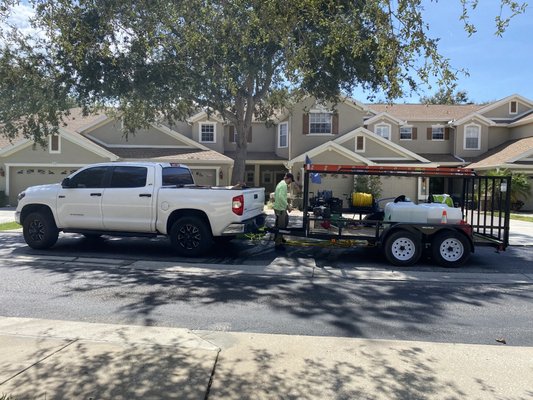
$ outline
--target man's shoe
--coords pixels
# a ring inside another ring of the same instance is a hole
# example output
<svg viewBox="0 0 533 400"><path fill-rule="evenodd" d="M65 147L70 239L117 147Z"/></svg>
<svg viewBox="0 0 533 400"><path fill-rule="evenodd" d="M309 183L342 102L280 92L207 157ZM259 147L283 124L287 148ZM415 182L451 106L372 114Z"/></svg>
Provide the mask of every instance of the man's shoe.
<svg viewBox="0 0 533 400"><path fill-rule="evenodd" d="M276 245L275 248L276 251L285 251L286 249L284 245Z"/></svg>

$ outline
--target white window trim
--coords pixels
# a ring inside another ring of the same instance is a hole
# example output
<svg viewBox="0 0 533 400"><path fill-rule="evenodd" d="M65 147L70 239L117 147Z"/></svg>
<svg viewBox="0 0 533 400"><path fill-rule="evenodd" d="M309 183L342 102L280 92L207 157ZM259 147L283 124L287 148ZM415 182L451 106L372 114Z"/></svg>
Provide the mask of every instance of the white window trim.
<svg viewBox="0 0 533 400"><path fill-rule="evenodd" d="M199 142L202 143L216 143L216 125L218 124L211 122L203 122L199 123ZM213 126L213 141L208 141L202 140L202 127L207 125L212 126Z"/></svg>
<svg viewBox="0 0 533 400"><path fill-rule="evenodd" d="M288 148L289 137L288 126L288 122L283 122L278 125L278 148ZM282 126L286 126L286 145L284 146L281 145L281 128Z"/></svg>
<svg viewBox="0 0 533 400"><path fill-rule="evenodd" d="M509 102L509 114L514 115L518 114L518 102L515 100L513 100ZM514 103L515 103L516 108L515 106L516 111L514 112L511 111L512 107L511 107L513 102Z"/></svg>
<svg viewBox="0 0 533 400"><path fill-rule="evenodd" d="M48 139L49 139L48 147L50 155L51 154L57 154L61 153L61 141L62 143L61 136L59 135L54 135L58 137L58 149L56 150L52 150L52 136L55 136L53 135L49 135Z"/></svg>
<svg viewBox="0 0 533 400"><path fill-rule="evenodd" d="M262 174L262 178L261 183L272 184L273 176L273 175L272 171L263 171ZM265 181L265 177L269 176L269 182L267 182Z"/></svg>
<svg viewBox="0 0 533 400"><path fill-rule="evenodd" d="M330 133L312 133L311 130L311 117L309 116L308 134L314 136L334 136L333 131L333 112L323 109L325 110L319 109L313 109L309 111L309 114L328 114L330 117L330 125L331 129Z"/></svg>
<svg viewBox="0 0 533 400"><path fill-rule="evenodd" d="M404 141L412 141L413 139L413 126L411 125L404 125L399 127L399 140ZM405 139L401 137L401 129L403 128L410 128L411 130L411 137L409 139Z"/></svg>
<svg viewBox="0 0 533 400"><path fill-rule="evenodd" d="M464 126L463 143L463 150L469 151L470 150L474 151L482 149L481 148L481 125L473 123ZM466 143L467 137L466 136L467 128L471 126L473 126L478 128L478 144L477 148L468 148L466 147Z"/></svg>
<svg viewBox="0 0 533 400"><path fill-rule="evenodd" d="M392 128L391 124L380 122L374 126L374 133L379 136L387 140L391 140L392 132ZM384 126L388 127L389 135L389 137L388 138L382 137L384 136L379 135L377 131L379 126Z"/></svg>
<svg viewBox="0 0 533 400"><path fill-rule="evenodd" d="M363 135L357 135L359 136L355 136L354 151L357 153L364 153L366 150L366 137ZM357 139L360 137L364 138L363 139L363 148L359 150L358 148L357 150Z"/></svg>
<svg viewBox="0 0 533 400"><path fill-rule="evenodd" d="M446 131L445 132L446 127L443 125L433 125L431 126L432 132L431 141L436 141L440 142L441 141L445 141L445 137ZM436 128L442 128L443 132L443 136L442 139L435 139L433 136L433 129L435 129Z"/></svg>

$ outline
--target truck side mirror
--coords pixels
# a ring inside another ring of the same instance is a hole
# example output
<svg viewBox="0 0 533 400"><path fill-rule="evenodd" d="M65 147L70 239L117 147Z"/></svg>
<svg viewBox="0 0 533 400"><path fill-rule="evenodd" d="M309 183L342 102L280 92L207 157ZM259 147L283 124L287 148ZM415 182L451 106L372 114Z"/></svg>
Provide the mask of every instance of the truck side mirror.
<svg viewBox="0 0 533 400"><path fill-rule="evenodd" d="M62 188L71 188L72 186L70 180L70 178L66 177L68 178L64 178L61 184Z"/></svg>

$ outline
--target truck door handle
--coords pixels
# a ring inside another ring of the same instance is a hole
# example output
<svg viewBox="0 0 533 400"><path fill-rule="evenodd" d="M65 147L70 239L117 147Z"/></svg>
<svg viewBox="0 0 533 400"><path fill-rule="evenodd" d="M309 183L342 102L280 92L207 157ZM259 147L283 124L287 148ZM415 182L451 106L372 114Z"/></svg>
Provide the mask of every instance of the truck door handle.
<svg viewBox="0 0 533 400"><path fill-rule="evenodd" d="M151 194L145 193L143 194L139 194L139 197L151 197Z"/></svg>
<svg viewBox="0 0 533 400"><path fill-rule="evenodd" d="M102 194L100 193L91 193L90 196L94 196L101 197Z"/></svg>

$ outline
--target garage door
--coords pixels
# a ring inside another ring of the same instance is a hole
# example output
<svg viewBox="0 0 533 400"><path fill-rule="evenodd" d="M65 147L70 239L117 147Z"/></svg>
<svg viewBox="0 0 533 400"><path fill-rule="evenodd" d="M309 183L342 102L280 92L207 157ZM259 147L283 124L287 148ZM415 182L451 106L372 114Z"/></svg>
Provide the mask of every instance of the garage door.
<svg viewBox="0 0 533 400"><path fill-rule="evenodd" d="M216 169L195 169L191 168L192 173L194 181L197 185L210 186L216 186Z"/></svg>
<svg viewBox="0 0 533 400"><path fill-rule="evenodd" d="M78 169L77 167L27 167L19 166L15 167L11 166L9 169L9 204L15 206L17 203L17 194L30 186L54 183L59 183L67 176Z"/></svg>

